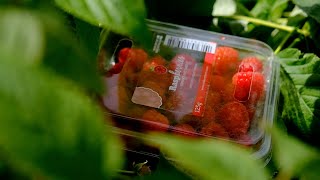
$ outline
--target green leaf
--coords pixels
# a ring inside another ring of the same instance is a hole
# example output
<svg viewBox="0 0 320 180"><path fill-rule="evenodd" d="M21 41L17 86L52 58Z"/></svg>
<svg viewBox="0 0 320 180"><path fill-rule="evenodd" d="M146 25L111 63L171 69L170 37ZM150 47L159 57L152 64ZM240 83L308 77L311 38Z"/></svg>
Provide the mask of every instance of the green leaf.
<svg viewBox="0 0 320 180"><path fill-rule="evenodd" d="M257 4L254 7L251 11L251 12L254 16L255 17L267 20L274 21L281 17L283 12L286 8L288 4L288 0L258 0Z"/></svg>
<svg viewBox="0 0 320 180"><path fill-rule="evenodd" d="M238 146L221 141L215 140L199 140L185 139L167 135L154 135L150 137L150 143L157 143L166 156L171 159L185 170L200 179L237 179L241 180L258 179L268 179L268 175L261 162L255 160L249 152Z"/></svg>
<svg viewBox="0 0 320 180"><path fill-rule="evenodd" d="M107 178L114 174L115 170L120 168L121 159L119 145L114 135L103 122L103 117L102 113L95 103L81 92L77 87L49 72L49 73L40 67L27 67L14 63L5 61L0 64L0 76L5 78L0 78L0 146L8 159L15 167L29 174L39 173L52 178L63 179L102 179Z"/></svg>
<svg viewBox="0 0 320 180"><path fill-rule="evenodd" d="M44 29L41 22L39 18L32 13L25 11L14 9L1 9L0 12L0 54L4 57L16 57L11 60L17 60L17 63L23 63L31 65L39 64L40 63L44 53L45 35ZM5 58L1 60L6 60Z"/></svg>
<svg viewBox="0 0 320 180"><path fill-rule="evenodd" d="M282 49L285 49L289 44L287 43L290 37L296 37L294 36L295 34L294 33L290 33L283 31L277 30L277 29L272 32L271 36L269 36L268 40L268 44L274 49L276 49L280 47L278 46L282 46ZM289 17L285 19L286 23L286 25L294 27L301 28L306 21L307 19L307 15L297 6L295 6L291 12L290 11Z"/></svg>
<svg viewBox="0 0 320 180"><path fill-rule="evenodd" d="M320 1L314 0L293 0L293 2L301 8L311 17L318 21L319 24L320 22Z"/></svg>
<svg viewBox="0 0 320 180"><path fill-rule="evenodd" d="M83 21L77 18L74 18L75 28L75 30L77 37L82 44L88 49L91 56L92 57L96 57L99 51L100 37L100 29L96 26L94 26Z"/></svg>
<svg viewBox="0 0 320 180"><path fill-rule="evenodd" d="M235 1L236 0L216 0L214 4L213 9L212 15L215 16L229 16L235 14L237 9L237 5Z"/></svg>
<svg viewBox="0 0 320 180"><path fill-rule="evenodd" d="M281 76L282 80L281 87L281 92L284 98L284 111L282 115L282 119L288 124L294 126L300 133L306 137L318 137L320 125L319 123L320 119L320 76L319 72L320 66L320 58L313 54L308 54L302 55L300 51L296 49L286 49L278 54L282 66L281 71Z"/></svg>
<svg viewBox="0 0 320 180"><path fill-rule="evenodd" d="M281 167L280 172L284 174L289 177L294 177L292 176L300 175L303 171L304 168L309 165L312 161L317 160L319 161L320 154L316 150L311 147L310 147L298 140L294 138L289 136L278 129L274 128L272 132L274 145L273 147L275 160L279 167Z"/></svg>
<svg viewBox="0 0 320 180"><path fill-rule="evenodd" d="M320 173L319 175L320 169L320 160L318 159L316 160L314 160L309 163L308 164L308 165L303 168L305 169L303 169L301 174L300 179L305 180L313 180L320 179Z"/></svg>
<svg viewBox="0 0 320 180"><path fill-rule="evenodd" d="M131 36L138 41L146 45L150 45L151 41L151 37L147 29L145 21L145 10L144 1L142 0L129 1L125 0L61 0L55 0L56 4L66 11L74 15L79 18L84 20L94 25L103 27L122 34Z"/></svg>
<svg viewBox="0 0 320 180"><path fill-rule="evenodd" d="M43 12L38 12L37 16L41 17L41 20L45 29L46 37L47 42L45 48L45 54L43 60L43 65L47 67L59 75L72 80L84 88L97 93L102 93L103 89L101 78L97 70L97 47L99 44L96 35L92 34L92 38L89 43L87 38L83 35L84 28L80 29L77 35L69 31L70 27L66 27L66 23L60 14L55 13L51 12L47 13Z"/></svg>
<svg viewBox="0 0 320 180"><path fill-rule="evenodd" d="M47 10L46 12L34 11L27 11L15 9L8 9L0 12L0 53L3 58L1 61L6 60L17 60L17 63L33 65L43 65L47 67L51 70L64 77L72 80L80 85L85 89L91 90L95 92L102 92L103 88L102 87L100 76L98 75L96 61L96 54L89 52L82 43L85 43L83 38L79 41L74 34L69 31L68 30L63 22L62 18L51 10ZM92 48L95 46L99 46L99 42L94 42L91 40L92 44L86 44ZM97 45L91 45L95 43Z"/></svg>

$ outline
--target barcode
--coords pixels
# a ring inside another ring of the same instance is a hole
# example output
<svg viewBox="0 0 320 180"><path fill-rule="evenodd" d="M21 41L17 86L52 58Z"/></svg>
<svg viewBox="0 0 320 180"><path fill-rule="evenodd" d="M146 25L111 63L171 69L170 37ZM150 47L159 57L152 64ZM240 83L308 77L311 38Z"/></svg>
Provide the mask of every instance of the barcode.
<svg viewBox="0 0 320 180"><path fill-rule="evenodd" d="M177 37L169 35L166 35L165 39L163 44L170 47L177 48L187 49L192 50L210 53L214 54L215 52L216 47L216 43L212 42L208 42L204 41L191 39L187 38Z"/></svg>

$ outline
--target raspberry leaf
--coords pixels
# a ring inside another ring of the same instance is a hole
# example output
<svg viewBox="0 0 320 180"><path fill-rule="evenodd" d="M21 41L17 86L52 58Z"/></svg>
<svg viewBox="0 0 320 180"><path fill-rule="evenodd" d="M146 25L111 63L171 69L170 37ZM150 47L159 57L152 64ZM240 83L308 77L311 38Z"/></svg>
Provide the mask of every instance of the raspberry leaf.
<svg viewBox="0 0 320 180"><path fill-rule="evenodd" d="M282 113L282 118L289 127L292 127L292 130L296 130L302 135L306 137L319 137L320 119L320 76L319 72L320 68L320 58L313 54L301 54L300 50L292 49L288 49L279 53L278 56L280 58L281 68L281 76L282 80L281 87L281 92L284 98L284 109Z"/></svg>
<svg viewBox="0 0 320 180"><path fill-rule="evenodd" d="M261 19L265 19L267 20L274 21L281 17L283 12L286 8L288 5L288 0L258 0L257 4L254 7L251 11L254 17L257 17ZM273 13L270 13L271 12Z"/></svg>
<svg viewBox="0 0 320 180"><path fill-rule="evenodd" d="M306 12L308 15L316 20L320 23L320 1L312 0L293 0L293 2Z"/></svg>

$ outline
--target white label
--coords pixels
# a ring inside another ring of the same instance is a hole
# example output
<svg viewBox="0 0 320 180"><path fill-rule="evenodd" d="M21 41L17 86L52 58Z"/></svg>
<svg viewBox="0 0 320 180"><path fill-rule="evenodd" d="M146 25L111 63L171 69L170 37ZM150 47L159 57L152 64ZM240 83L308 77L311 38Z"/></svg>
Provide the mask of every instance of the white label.
<svg viewBox="0 0 320 180"><path fill-rule="evenodd" d="M154 44L153 51L156 53L158 53L160 49L160 45L162 41L163 37L164 36L158 35L157 36Z"/></svg>
<svg viewBox="0 0 320 180"><path fill-rule="evenodd" d="M165 39L163 44L167 46L175 48L179 48L193 50L197 51L210 53L214 54L216 49L216 43L212 42L209 42L198 40L186 38L172 36L170 35L166 35Z"/></svg>

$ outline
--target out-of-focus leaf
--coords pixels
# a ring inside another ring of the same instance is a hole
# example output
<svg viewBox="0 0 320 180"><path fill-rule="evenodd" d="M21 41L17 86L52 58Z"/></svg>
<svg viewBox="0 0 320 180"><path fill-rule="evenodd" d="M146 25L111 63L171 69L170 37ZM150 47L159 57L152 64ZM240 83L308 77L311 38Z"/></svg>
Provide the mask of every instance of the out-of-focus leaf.
<svg viewBox="0 0 320 180"><path fill-rule="evenodd" d="M84 20L94 25L103 27L122 34L131 36L138 41L148 46L151 44L151 38L150 34L147 29L145 22L145 10L144 1L142 0L129 1L125 0L103 0L105 1L97 0L55 0L56 4L66 11L74 15L79 18Z"/></svg>
<svg viewBox="0 0 320 180"><path fill-rule="evenodd" d="M102 88L100 76L98 75L96 61L96 54L90 53L88 51L83 45L85 39L80 40L76 39L76 36L67 30L61 18L50 11L45 12L31 11L26 11L15 9L10 9L6 10L0 11L0 53L3 58L1 61L6 60L17 60L17 63L43 65L54 71L65 78L70 79L87 89L97 92L102 92ZM92 49L94 43L92 39L92 44L88 44ZM99 46L98 39L95 46Z"/></svg>
<svg viewBox="0 0 320 180"><path fill-rule="evenodd" d="M3 60L15 60L20 61L17 63L22 63L34 65L35 64L39 64L43 56L44 47L45 41L44 29L41 22L39 18L33 14L27 11L23 11L15 9L2 9L0 12L0 53L3 57L7 57L7 59L0 59ZM13 57L15 58L8 58Z"/></svg>
<svg viewBox="0 0 320 180"><path fill-rule="evenodd" d="M282 115L282 119L287 123L285 124L292 125L300 133L306 137L318 137L319 133L320 123L319 125L320 117L320 76L319 72L320 68L320 58L313 54L306 54L302 56L301 52L296 49L286 49L278 54L282 66L281 71L281 76L282 80L281 87L281 92L284 98L284 110Z"/></svg>
<svg viewBox="0 0 320 180"><path fill-rule="evenodd" d="M96 57L98 53L99 49L100 39L100 31L99 27L89 24L77 18L74 19L75 27L75 32L80 42L88 49L91 56L92 57Z"/></svg>
<svg viewBox="0 0 320 180"><path fill-rule="evenodd" d="M63 20L59 15L52 13L46 13L42 12L38 14L42 21L44 25L46 34L46 40L45 55L43 59L43 64L50 69L60 75L68 79L70 79L76 82L83 87L92 91L100 93L103 91L102 82L97 70L97 59L95 51L99 43L95 36L92 36L92 40L90 40L90 45L87 41L84 36L79 34L77 39L75 34L68 30L69 27L64 26L66 24ZM83 28L79 33L83 34L82 33Z"/></svg>
<svg viewBox="0 0 320 180"><path fill-rule="evenodd" d="M237 5L235 1L236 0L216 0L214 4L213 9L212 15L215 16L229 16L235 14L237 9Z"/></svg>
<svg viewBox="0 0 320 180"><path fill-rule="evenodd" d="M320 161L320 154L314 149L310 147L298 140L292 137L288 136L280 130L276 128L274 128L272 132L274 145L273 147L274 153L274 157L276 162L281 168L280 172L290 177L301 174L303 169L313 161L316 160Z"/></svg>
<svg viewBox="0 0 320 180"><path fill-rule="evenodd" d="M318 21L319 24L320 22L320 1L316 0L293 0L293 2L301 8L311 17Z"/></svg>
<svg viewBox="0 0 320 180"><path fill-rule="evenodd" d="M281 17L283 12L286 8L288 4L288 0L258 0L257 4L254 7L251 11L251 12L255 17L267 20L274 21Z"/></svg>
<svg viewBox="0 0 320 180"><path fill-rule="evenodd" d="M101 179L110 177L119 166L121 159L119 155L120 150L113 133L112 135L103 122L103 116L99 108L77 88L73 84L58 77L54 74L46 71L40 67L31 67L27 68L19 64L6 61L2 61L0 67L0 76L5 78L0 79L0 146L12 164L19 169L30 174L37 173L59 179Z"/></svg>
<svg viewBox="0 0 320 180"><path fill-rule="evenodd" d="M308 165L304 167L300 176L300 179L305 180L315 180L320 179L320 173L319 175L320 169L320 160L318 159L316 160L311 161Z"/></svg>
<svg viewBox="0 0 320 180"><path fill-rule="evenodd" d="M268 175L261 162L255 160L249 152L235 145L216 140L198 140L184 139L177 137L165 135L154 135L149 138L153 140L149 143L157 143L166 156L171 158L180 166L192 174L200 179L237 179L241 180L258 179L268 179Z"/></svg>

